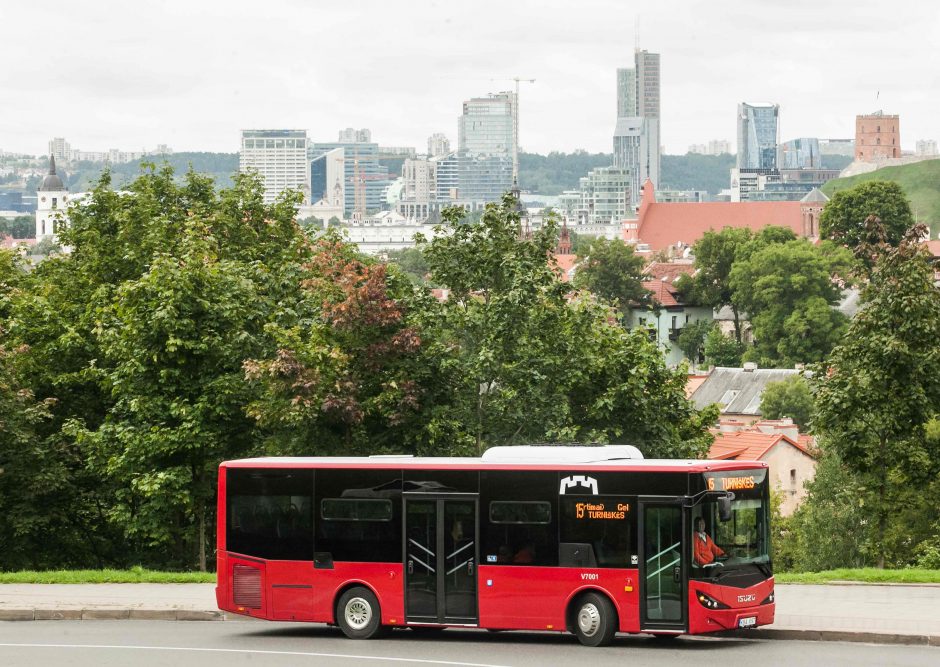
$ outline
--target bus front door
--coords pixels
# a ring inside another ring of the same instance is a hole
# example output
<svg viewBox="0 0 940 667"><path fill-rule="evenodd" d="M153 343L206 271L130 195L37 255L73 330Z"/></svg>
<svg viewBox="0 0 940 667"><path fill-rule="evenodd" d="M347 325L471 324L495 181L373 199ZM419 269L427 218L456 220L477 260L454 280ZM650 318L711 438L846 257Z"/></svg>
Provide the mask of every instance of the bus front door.
<svg viewBox="0 0 940 667"><path fill-rule="evenodd" d="M478 619L477 604L477 500L475 496L463 496L429 497L425 494L405 495L404 549L406 621L413 624L429 623L434 624L475 625Z"/></svg>
<svg viewBox="0 0 940 667"><path fill-rule="evenodd" d="M688 562L684 514L681 504L667 501L641 498L639 502L640 528L640 600L641 630L677 631L682 632L687 630L687 582Z"/></svg>

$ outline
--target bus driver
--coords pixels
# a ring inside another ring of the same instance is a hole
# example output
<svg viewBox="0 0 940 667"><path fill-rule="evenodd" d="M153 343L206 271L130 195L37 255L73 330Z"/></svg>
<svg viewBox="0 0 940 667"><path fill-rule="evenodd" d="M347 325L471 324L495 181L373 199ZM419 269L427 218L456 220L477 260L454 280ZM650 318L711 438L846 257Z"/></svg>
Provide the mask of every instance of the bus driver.
<svg viewBox="0 0 940 667"><path fill-rule="evenodd" d="M700 566L715 565L717 558L726 556L725 552L719 547L705 531L705 521L703 517L698 517L696 521L696 531L693 537L694 547L694 559L696 564Z"/></svg>

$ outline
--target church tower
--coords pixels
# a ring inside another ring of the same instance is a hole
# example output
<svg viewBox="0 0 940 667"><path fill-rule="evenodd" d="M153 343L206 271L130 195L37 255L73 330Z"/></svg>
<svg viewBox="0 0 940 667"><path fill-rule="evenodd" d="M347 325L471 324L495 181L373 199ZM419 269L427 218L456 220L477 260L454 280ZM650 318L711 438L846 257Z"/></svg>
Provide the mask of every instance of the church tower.
<svg viewBox="0 0 940 667"><path fill-rule="evenodd" d="M65 211L68 201L68 190L61 179L56 173L55 158L51 155L49 171L37 191L36 230L36 241L55 235L60 225L66 224Z"/></svg>

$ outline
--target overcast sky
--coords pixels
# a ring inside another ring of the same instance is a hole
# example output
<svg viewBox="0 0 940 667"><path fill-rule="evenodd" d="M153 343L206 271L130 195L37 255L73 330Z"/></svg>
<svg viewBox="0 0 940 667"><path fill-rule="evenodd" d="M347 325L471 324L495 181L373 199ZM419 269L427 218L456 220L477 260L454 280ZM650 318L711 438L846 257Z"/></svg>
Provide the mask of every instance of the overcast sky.
<svg viewBox="0 0 940 667"><path fill-rule="evenodd" d="M522 87L520 143L527 151L610 151L616 113L615 68L632 65L637 17L641 47L662 54L662 140L667 153L684 153L690 144L735 137L736 104L742 100L780 103L782 140L803 136L853 138L855 114L880 109L901 115L902 147L912 149L917 138L940 138L940 5L930 0L659 0L639 3L622 0L383 0L134 1L86 0L1 1L0 12L0 150L42 154L50 137L61 136L81 150L139 150L165 143L177 150L238 151L240 128L306 128L312 140L333 141L341 127L369 127L380 144L425 147L429 134L443 131L456 146L456 126L462 100L511 87L513 75L537 80Z"/></svg>

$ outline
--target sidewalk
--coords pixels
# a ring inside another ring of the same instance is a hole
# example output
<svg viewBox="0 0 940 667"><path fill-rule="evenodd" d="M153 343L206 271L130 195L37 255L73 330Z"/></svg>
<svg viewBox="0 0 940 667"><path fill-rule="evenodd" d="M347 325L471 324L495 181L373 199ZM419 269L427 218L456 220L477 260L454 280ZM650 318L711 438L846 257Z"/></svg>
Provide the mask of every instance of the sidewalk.
<svg viewBox="0 0 940 667"><path fill-rule="evenodd" d="M940 645L940 586L896 585L812 585L778 584L776 588L777 602L775 623L771 626L733 635L788 639L859 641ZM129 584L39 585L1 584L0 589L0 620L105 619L196 620L224 620L226 616L216 609L213 584ZM240 616L233 616L231 620L245 620Z"/></svg>

